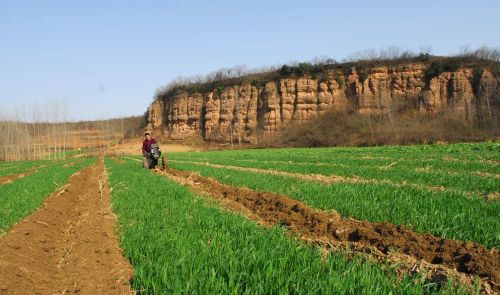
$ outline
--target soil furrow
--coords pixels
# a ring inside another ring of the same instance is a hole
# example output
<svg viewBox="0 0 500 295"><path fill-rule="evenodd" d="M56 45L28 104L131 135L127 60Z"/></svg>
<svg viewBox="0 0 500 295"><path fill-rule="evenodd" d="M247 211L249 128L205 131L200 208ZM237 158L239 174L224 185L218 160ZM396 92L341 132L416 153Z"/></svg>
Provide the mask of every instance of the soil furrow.
<svg viewBox="0 0 500 295"><path fill-rule="evenodd" d="M70 293L93 294L133 294L129 282L133 274L133 269L125 258L114 233L115 219L111 210L107 176L102 159L97 163L74 174L65 188L57 191L47 198L41 208L26 219L14 226L8 234L0 240L0 294L59 294Z"/></svg>
<svg viewBox="0 0 500 295"><path fill-rule="evenodd" d="M246 216L270 225L281 225L305 239L332 245L333 248L343 247L347 245L350 249L363 252L371 251L373 255L399 263L403 262L414 263L413 271L417 268L422 268L426 271L430 271L429 277L434 281L444 277L452 277L464 283L472 284L474 275L480 277L482 281L483 290L494 290L499 291L498 286L500 282L500 252L496 249L488 249L477 243L456 241L437 237L427 234L416 233L404 227L385 222L374 223L347 218L341 216L335 212L328 212L315 210L294 199L274 193L259 192L245 188L239 188L223 184L193 172L168 169L164 175L180 183L188 186L197 193L212 196L221 201L223 205L232 202L228 209L242 211Z"/></svg>

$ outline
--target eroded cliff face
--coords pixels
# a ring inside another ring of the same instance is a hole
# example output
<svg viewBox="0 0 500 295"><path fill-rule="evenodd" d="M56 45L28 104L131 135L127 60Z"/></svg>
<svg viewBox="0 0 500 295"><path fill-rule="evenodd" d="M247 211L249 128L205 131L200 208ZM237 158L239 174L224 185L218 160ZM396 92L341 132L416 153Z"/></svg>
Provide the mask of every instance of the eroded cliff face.
<svg viewBox="0 0 500 295"><path fill-rule="evenodd" d="M437 113L445 111L452 111L465 120L472 120L478 116L478 111L485 107L484 92L497 82L491 73L486 70L475 72L469 68L462 68L452 72L444 72L428 81L425 76L426 65L422 63L414 63L404 65L375 67L365 71L358 71L354 68L348 71L334 70L327 70L320 80L305 76L296 78L284 78L277 81L270 81L261 86L246 84L232 86L203 93L193 93L181 92L174 95L165 96L152 103L148 111L148 128L160 131L172 139L182 139L200 135L205 141L213 142L256 143L259 138L257 134L264 136L273 135L293 123L302 124L306 123L322 113L333 110L343 112L350 110L362 114L372 114L394 112L405 105L410 106L411 110L418 112Z"/></svg>

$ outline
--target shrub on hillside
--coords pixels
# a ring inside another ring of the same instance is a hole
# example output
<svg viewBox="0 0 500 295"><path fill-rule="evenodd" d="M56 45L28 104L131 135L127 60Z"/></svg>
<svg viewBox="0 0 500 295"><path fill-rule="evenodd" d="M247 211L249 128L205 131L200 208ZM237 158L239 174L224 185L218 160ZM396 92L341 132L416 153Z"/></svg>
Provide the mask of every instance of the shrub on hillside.
<svg viewBox="0 0 500 295"><path fill-rule="evenodd" d="M434 60L436 61L432 61L431 64L428 65L424 72L426 80L428 80L428 81L435 77L439 76L444 70L444 65L442 61L440 60Z"/></svg>
<svg viewBox="0 0 500 295"><path fill-rule="evenodd" d="M287 65L283 65L280 71L280 72L283 76L287 76L291 74L292 73L292 69L291 67Z"/></svg>

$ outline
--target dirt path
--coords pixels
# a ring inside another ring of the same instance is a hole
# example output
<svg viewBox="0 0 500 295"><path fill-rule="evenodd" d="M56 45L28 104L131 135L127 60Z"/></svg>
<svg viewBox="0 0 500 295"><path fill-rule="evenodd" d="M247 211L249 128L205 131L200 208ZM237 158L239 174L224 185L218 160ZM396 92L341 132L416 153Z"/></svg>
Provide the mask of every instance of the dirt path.
<svg viewBox="0 0 500 295"><path fill-rule="evenodd" d="M49 197L41 208L25 220L14 226L8 234L0 240L0 294L64 294L68 293L91 294L134 294L128 283L133 274L132 268L124 257L118 241L114 234L115 217L111 210L107 177L103 162L101 159L97 163L74 174L65 188Z"/></svg>
<svg viewBox="0 0 500 295"><path fill-rule="evenodd" d="M332 246L332 248L347 247L358 252L369 252L383 261L386 259L393 262L407 264L407 269L428 271L432 281L437 281L450 277L467 284L473 284L472 275L479 276L483 281L483 290L494 289L499 292L498 285L500 281L500 252L496 249L488 249L477 243L468 243L440 238L427 234L416 233L402 226L398 226L386 222L374 223L345 218L334 212L327 212L312 209L300 202L279 194L255 191L245 188L239 188L222 184L212 179L204 177L192 172L169 169L164 175L180 183L188 186L198 194L208 195L217 199L225 206L231 210L237 210L249 217L269 225L281 225L305 239Z"/></svg>

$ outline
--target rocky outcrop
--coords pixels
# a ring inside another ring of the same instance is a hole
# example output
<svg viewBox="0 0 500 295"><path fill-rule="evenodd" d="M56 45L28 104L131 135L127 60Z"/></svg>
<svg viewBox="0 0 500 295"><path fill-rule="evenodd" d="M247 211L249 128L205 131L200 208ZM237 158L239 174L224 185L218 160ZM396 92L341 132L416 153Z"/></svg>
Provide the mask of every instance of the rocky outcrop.
<svg viewBox="0 0 500 295"><path fill-rule="evenodd" d="M285 78L267 82L258 86L247 83L222 88L218 87L205 93L171 92L162 96L148 108L148 127L160 131L172 139L181 139L198 136L209 142L257 143L260 134L265 137L273 135L291 124L304 124L321 114L333 110L341 112L352 111L362 114L375 114L400 111L402 109L418 112L435 113L446 111L452 111L465 120L472 120L478 116L479 111L488 107L482 98L484 93L498 82L488 70L474 71L470 68L461 68L452 72L443 72L433 78L425 77L426 63L413 63L394 66L379 66L364 70L358 70L353 67L347 70L338 69L325 71L319 80L308 76Z"/></svg>
<svg viewBox="0 0 500 295"><path fill-rule="evenodd" d="M147 129L152 129L159 128L162 126L164 114L164 105L163 101L157 100L156 100L148 107L147 114Z"/></svg>
<svg viewBox="0 0 500 295"><path fill-rule="evenodd" d="M200 94L188 95L187 93L181 92L163 101L165 122L166 127L163 131L167 134L169 138L176 139L182 139L188 137L197 135L205 122L210 119L204 117L202 113L204 105L204 95Z"/></svg>

